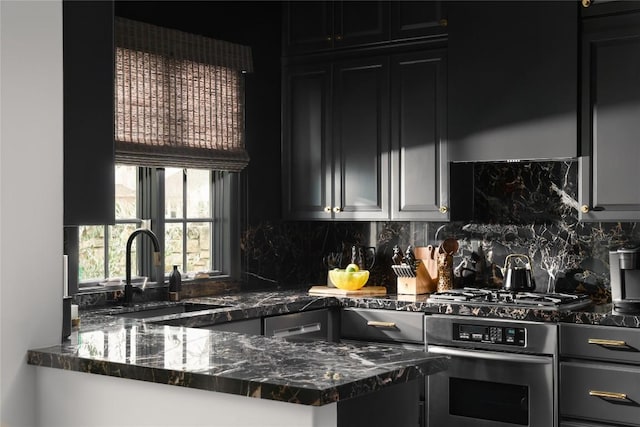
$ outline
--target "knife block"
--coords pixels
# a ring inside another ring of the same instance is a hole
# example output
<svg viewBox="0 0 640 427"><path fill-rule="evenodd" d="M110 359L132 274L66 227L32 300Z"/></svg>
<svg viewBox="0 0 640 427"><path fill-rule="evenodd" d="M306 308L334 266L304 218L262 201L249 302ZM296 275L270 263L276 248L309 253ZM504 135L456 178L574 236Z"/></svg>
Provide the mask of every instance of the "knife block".
<svg viewBox="0 0 640 427"><path fill-rule="evenodd" d="M424 260L420 260L416 269L416 277L397 277L397 294L408 295L414 295L425 294L435 292L437 284L437 277L433 278L431 276L427 270Z"/></svg>

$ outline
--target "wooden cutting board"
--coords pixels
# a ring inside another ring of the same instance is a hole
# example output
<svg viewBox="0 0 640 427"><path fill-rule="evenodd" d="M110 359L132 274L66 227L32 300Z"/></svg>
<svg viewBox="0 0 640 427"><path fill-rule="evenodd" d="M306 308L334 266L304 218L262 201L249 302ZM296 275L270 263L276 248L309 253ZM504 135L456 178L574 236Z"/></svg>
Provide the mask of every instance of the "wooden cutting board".
<svg viewBox="0 0 640 427"><path fill-rule="evenodd" d="M322 295L345 296L363 296L382 295L386 295L387 291L385 287L381 286L365 286L358 290L345 290L337 288L325 286L312 286L309 290L309 294L314 295Z"/></svg>

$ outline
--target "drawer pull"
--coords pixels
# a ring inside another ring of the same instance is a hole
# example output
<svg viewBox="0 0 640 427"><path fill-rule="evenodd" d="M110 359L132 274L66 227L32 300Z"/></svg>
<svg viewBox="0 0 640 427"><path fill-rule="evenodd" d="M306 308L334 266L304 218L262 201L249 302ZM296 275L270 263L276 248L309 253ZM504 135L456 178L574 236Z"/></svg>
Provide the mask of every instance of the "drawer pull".
<svg viewBox="0 0 640 427"><path fill-rule="evenodd" d="M588 344L592 344L609 347L628 347L627 343L625 341L617 340L599 339L593 338L589 338L588 340Z"/></svg>
<svg viewBox="0 0 640 427"><path fill-rule="evenodd" d="M588 395L592 396L607 399L622 401L627 401L627 395L623 393L611 392L604 391L590 390Z"/></svg>
<svg viewBox="0 0 640 427"><path fill-rule="evenodd" d="M369 320L367 323L368 326L378 327L385 328L393 328L397 327L395 322L391 322L377 321Z"/></svg>

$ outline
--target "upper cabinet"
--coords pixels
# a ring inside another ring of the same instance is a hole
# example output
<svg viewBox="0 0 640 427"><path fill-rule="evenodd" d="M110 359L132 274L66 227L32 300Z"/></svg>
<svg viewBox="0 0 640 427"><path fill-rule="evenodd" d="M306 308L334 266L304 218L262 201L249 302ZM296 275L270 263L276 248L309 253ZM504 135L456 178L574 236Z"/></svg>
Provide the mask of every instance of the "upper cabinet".
<svg viewBox="0 0 640 427"><path fill-rule="evenodd" d="M309 219L376 220L389 218L388 194L389 184L388 96L389 67L387 57L371 57L325 63L291 66L285 70L283 77L283 193L285 217L289 219Z"/></svg>
<svg viewBox="0 0 640 427"><path fill-rule="evenodd" d="M448 128L450 161L479 161L576 157L578 153L577 126L578 90L578 2L531 1L525 2L455 2L448 3L448 53L449 73Z"/></svg>
<svg viewBox="0 0 640 427"><path fill-rule="evenodd" d="M64 103L63 107L64 123L64 225L102 224L113 223L115 218L114 147L114 80L113 1L78 1L74 0L63 2L63 67Z"/></svg>
<svg viewBox="0 0 640 427"><path fill-rule="evenodd" d="M446 51L442 49L425 49L414 52L392 55L391 74L391 139L392 143L391 160L391 219L406 220L437 220L441 221L449 219L449 174L447 152L446 125Z"/></svg>
<svg viewBox="0 0 640 427"><path fill-rule="evenodd" d="M446 32L448 23L446 11L445 2L439 1L392 1L390 7L391 26L391 39L398 40L419 37L434 37L446 35Z"/></svg>
<svg viewBox="0 0 640 427"><path fill-rule="evenodd" d="M640 9L634 12L597 14L599 4L594 4L583 21L582 56L582 135L584 157L580 161L580 219L584 221L640 221L640 187L635 180L640 162L640 145L637 140L640 133ZM612 5L602 4L608 12Z"/></svg>
<svg viewBox="0 0 640 427"><path fill-rule="evenodd" d="M324 50L378 42L388 39L389 28L387 18L388 3L383 1L294 1L285 3L284 45L284 49L287 54L293 54Z"/></svg>
<svg viewBox="0 0 640 427"><path fill-rule="evenodd" d="M291 1L284 4L283 50L286 55L304 54L363 46L375 46L406 39L425 38L445 35L447 22L443 1Z"/></svg>

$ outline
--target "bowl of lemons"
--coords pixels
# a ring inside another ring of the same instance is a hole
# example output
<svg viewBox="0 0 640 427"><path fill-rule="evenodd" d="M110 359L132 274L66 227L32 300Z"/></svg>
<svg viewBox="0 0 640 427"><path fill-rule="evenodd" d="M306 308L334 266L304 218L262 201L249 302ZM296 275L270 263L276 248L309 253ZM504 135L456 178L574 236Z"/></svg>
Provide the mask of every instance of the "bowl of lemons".
<svg viewBox="0 0 640 427"><path fill-rule="evenodd" d="M339 289L351 291L357 290L363 287L369 279L369 270L360 270L356 264L350 264L344 269L335 268L335 269L329 271L329 276L334 285Z"/></svg>

